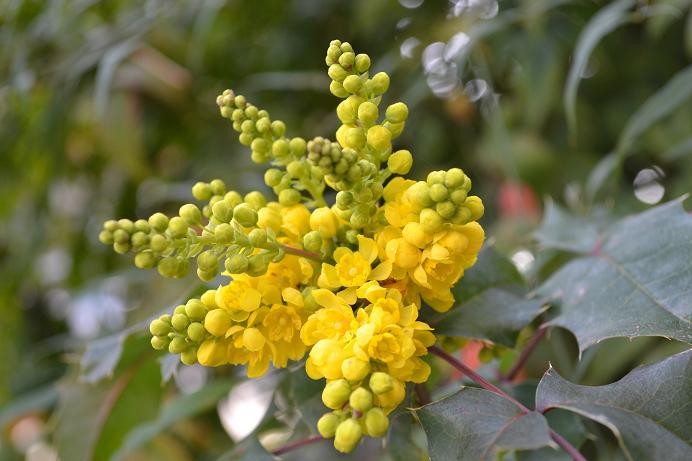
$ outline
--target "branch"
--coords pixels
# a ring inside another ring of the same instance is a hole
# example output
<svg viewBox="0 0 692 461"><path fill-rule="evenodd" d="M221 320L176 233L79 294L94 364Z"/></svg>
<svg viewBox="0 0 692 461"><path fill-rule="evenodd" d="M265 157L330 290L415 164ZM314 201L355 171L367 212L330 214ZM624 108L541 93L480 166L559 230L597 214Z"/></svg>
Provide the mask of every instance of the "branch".
<svg viewBox="0 0 692 461"><path fill-rule="evenodd" d="M282 447L271 452L275 456L279 456L286 453L291 451L302 447L308 445L318 442L325 439L319 435L315 435L309 437L292 442L287 444Z"/></svg>
<svg viewBox="0 0 692 461"><path fill-rule="evenodd" d="M524 414L532 411L504 391L491 383L457 359L435 345L427 349L431 353L441 358L485 389L503 397L515 404ZM551 438L567 453L572 457L573 461L587 461L582 454L563 437L552 429L550 429Z"/></svg>
<svg viewBox="0 0 692 461"><path fill-rule="evenodd" d="M511 382L521 370L522 370L528 359L542 339L545 337L545 336L549 327L544 325L539 328L530 339L520 354L517 360L507 374L499 376L503 382Z"/></svg>
<svg viewBox="0 0 692 461"><path fill-rule="evenodd" d="M319 254L300 249L292 247L285 245L279 245L285 253L294 255L314 260L318 262L322 262L322 259Z"/></svg>

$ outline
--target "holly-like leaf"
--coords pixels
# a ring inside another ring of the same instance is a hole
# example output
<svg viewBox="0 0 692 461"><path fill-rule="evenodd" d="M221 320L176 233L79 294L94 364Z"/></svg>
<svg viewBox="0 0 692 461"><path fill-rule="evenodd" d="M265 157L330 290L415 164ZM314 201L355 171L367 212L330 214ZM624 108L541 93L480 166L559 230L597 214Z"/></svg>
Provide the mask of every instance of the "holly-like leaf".
<svg viewBox="0 0 692 461"><path fill-rule="evenodd" d="M544 416L536 412L523 413L515 404L497 394L481 389L463 387L460 391L448 397L415 410L427 435L430 456L432 460L474 460L495 460L501 453L519 450L529 450L552 445L548 424Z"/></svg>
<svg viewBox="0 0 692 461"><path fill-rule="evenodd" d="M560 408L574 412L606 426L615 436L626 458L630 460L687 460L692 459L692 427L689 423L692 398L692 349L673 356L661 362L635 369L619 381L609 385L594 387L573 384L563 379L551 368L544 375L537 389L537 410L543 412L552 408Z"/></svg>
<svg viewBox="0 0 692 461"><path fill-rule="evenodd" d="M545 206L543 221L535 236L539 243L544 247L578 253L588 253L593 249L594 243L598 240L599 230L596 223L586 218L573 215L569 213L551 200L547 200Z"/></svg>
<svg viewBox="0 0 692 461"><path fill-rule="evenodd" d="M538 294L559 304L559 314L550 323L567 328L575 334L581 350L609 337L662 336L688 342L692 341L692 264L692 216L685 212L680 201L673 201L619 221L605 231L599 239L593 242L593 252L568 263L538 289Z"/></svg>
<svg viewBox="0 0 692 461"><path fill-rule="evenodd" d="M488 340L510 346L514 345L517 332L533 320L541 312L541 301L537 299L527 299L526 294L525 282L512 263L501 255L491 246L487 246L480 253L477 262L465 275L455 290L455 296L458 304L447 313L433 316L429 319L437 334L453 336L462 336Z"/></svg>

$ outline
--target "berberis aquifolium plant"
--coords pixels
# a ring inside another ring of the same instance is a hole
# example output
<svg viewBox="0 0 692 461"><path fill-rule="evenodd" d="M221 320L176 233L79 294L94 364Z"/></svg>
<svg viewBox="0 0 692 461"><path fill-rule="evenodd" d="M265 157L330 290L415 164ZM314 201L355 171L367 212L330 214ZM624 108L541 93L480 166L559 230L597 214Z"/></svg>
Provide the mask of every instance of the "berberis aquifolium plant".
<svg viewBox="0 0 692 461"><path fill-rule="evenodd" d="M133 252L137 268L156 268L163 277L181 277L188 273L191 259L196 260L197 274L202 281L212 281L222 265L230 280L151 322L152 347L179 355L182 363L209 366L246 365L248 377L262 376L272 366L282 368L307 356L305 371L313 379L327 379L321 399L330 410L318 421L318 430L324 438L334 437L335 449L349 453L364 435L381 438L388 430L388 415L404 400L406 382L426 382L431 367L422 359L436 340L432 327L418 319L422 302L443 313L451 308L454 301L451 289L474 263L484 240L484 231L477 221L484 211L480 197L470 195L471 181L460 168L431 172L423 182L404 178L412 166L412 154L406 150L393 150L392 143L402 132L409 112L402 101L381 108L382 98L389 86L389 76L383 71L370 76L371 61L367 54L356 54L350 44L336 40L330 43L326 58L331 92L342 100L335 110L342 124L335 134L336 139L288 137L286 126L229 89L216 98L222 116L231 121L241 143L250 147L253 162L271 165L263 177L278 199L274 201L257 190L244 194L227 188L221 179L194 184L191 195L203 205L184 204L175 218L157 212L147 220L106 221L99 239L119 253ZM335 204L326 203L325 188L336 190Z"/></svg>
<svg viewBox="0 0 692 461"><path fill-rule="evenodd" d="M349 43L334 40L328 48L326 60L332 93L342 100L335 109L341 122L334 139L287 137L286 126L229 89L216 98L222 116L229 119L256 163L270 165L263 177L275 200L256 190L245 194L228 189L221 179L195 184L191 193L200 204L186 203L173 218L157 212L147 220L106 221L99 240L123 254L132 252L137 268L157 268L161 275L174 278L186 275L194 258L198 277L206 283L221 278L225 282L150 322L152 348L180 355L182 363L207 366L244 365L250 379L291 364L314 380L325 380L317 428L318 434L272 451L275 456L324 438L332 439L336 451L352 452L364 436L405 439L411 451L395 459L490 460L518 450L517 459L586 459L577 448L588 438L583 421L592 420L608 428L626 459L692 459L686 402L690 396L689 350L630 372L616 383L597 387L574 385L549 368L535 389L535 404L510 385L550 327L563 327L573 333L580 353L603 339L617 337L660 336L690 343L689 261L680 250L688 245L692 219L677 200L615 222L595 225L572 216L549 201L537 239L545 249L571 252L572 257L529 294L517 269L489 246L481 252L486 234L478 222L484 211L480 197L470 195L471 180L460 168L430 172L424 182L406 178L414 158L408 150L393 149L393 141L402 133L409 111L403 102L380 106L390 80L384 71L370 76L370 57L355 52ZM523 349L497 377L502 389L445 350L446 345L456 349L467 337L484 341L481 358L515 345ZM431 379L432 354L447 362L480 387L441 388L440 399L431 403L425 385ZM408 408L427 435L427 451L416 452L411 431L396 430L396 408Z"/></svg>

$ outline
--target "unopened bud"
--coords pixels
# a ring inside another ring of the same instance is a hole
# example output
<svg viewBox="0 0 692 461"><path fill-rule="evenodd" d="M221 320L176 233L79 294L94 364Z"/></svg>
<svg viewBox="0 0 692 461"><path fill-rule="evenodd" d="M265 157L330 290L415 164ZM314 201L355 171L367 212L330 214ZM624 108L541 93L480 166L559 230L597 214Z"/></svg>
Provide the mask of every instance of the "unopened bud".
<svg viewBox="0 0 692 461"><path fill-rule="evenodd" d="M369 382L369 386L372 391L376 394L382 394L391 391L394 387L394 382L391 376L384 372L374 372L371 376Z"/></svg>
<svg viewBox="0 0 692 461"><path fill-rule="evenodd" d="M340 422L340 418L332 412L324 414L317 422L317 427L318 431L323 438L329 438L334 437L337 428Z"/></svg>
<svg viewBox="0 0 692 461"><path fill-rule="evenodd" d="M335 409L341 409L349 399L351 392L351 387L346 379L336 379L338 380L331 381L327 383L322 393L322 401L328 408Z"/></svg>
<svg viewBox="0 0 692 461"><path fill-rule="evenodd" d="M208 312L204 320L204 328L211 334L218 337L223 337L232 324L232 320L229 314L224 309L215 309Z"/></svg>
<svg viewBox="0 0 692 461"><path fill-rule="evenodd" d="M193 204L186 204L181 206L179 210L179 214L188 224L193 225L199 224L201 220L201 212L197 206Z"/></svg>
<svg viewBox="0 0 692 461"><path fill-rule="evenodd" d="M233 219L237 222L244 227L252 227L256 225L258 218L257 212L248 205L243 203L233 208Z"/></svg>
<svg viewBox="0 0 692 461"><path fill-rule="evenodd" d="M407 150L399 150L391 155L388 160L387 165L390 171L396 174L403 175L407 174L410 170L412 166L413 160L411 153Z"/></svg>
<svg viewBox="0 0 692 461"><path fill-rule="evenodd" d="M365 426L368 435L372 437L381 437L385 435L389 426L389 419L383 410L379 408L372 408L365 414Z"/></svg>
<svg viewBox="0 0 692 461"><path fill-rule="evenodd" d="M351 452L359 442L362 436L362 429L359 423L354 418L349 418L339 424L335 433L334 446L337 451L344 453Z"/></svg>

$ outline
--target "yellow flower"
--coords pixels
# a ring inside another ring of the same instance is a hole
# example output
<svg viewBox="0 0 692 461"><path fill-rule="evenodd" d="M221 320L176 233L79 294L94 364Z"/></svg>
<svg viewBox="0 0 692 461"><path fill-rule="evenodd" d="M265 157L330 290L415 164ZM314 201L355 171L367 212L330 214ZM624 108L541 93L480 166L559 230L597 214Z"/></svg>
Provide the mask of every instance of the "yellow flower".
<svg viewBox="0 0 692 461"><path fill-rule="evenodd" d="M347 337L347 333L351 331L355 325L355 318L351 307L344 299L325 289L317 289L312 292L313 299L323 308L318 310L309 317L300 332L300 336L304 344L308 346L312 345L323 339L338 339Z"/></svg>
<svg viewBox="0 0 692 461"><path fill-rule="evenodd" d="M395 177L388 183L383 192L383 197L385 201L384 210L385 218L390 225L401 228L409 222L418 221L418 211L409 200L405 193L416 181L405 179L401 177Z"/></svg>
<svg viewBox="0 0 692 461"><path fill-rule="evenodd" d="M326 239L332 238L336 235L339 223L337 217L331 209L327 207L322 207L314 210L310 216L309 224L311 229L319 232L322 237Z"/></svg>

